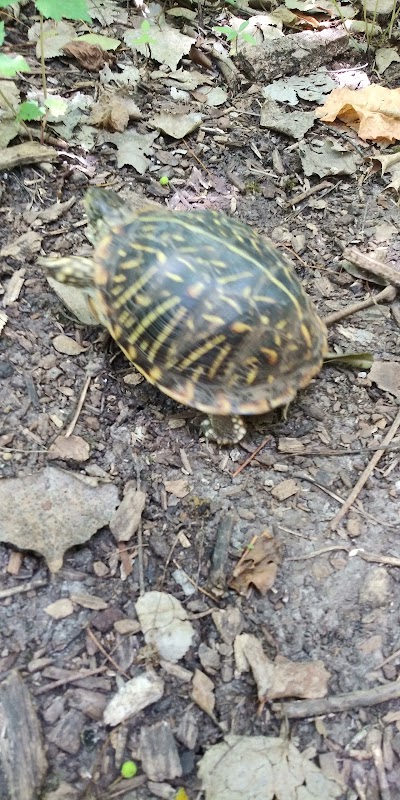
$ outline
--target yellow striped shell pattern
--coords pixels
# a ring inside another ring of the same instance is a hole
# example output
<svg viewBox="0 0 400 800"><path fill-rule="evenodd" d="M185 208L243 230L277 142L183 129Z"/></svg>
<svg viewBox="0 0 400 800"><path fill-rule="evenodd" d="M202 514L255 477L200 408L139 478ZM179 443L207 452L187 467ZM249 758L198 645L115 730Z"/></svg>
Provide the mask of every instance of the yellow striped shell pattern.
<svg viewBox="0 0 400 800"><path fill-rule="evenodd" d="M95 248L93 305L102 321L127 357L151 383L176 400L207 413L222 415L263 413L290 402L320 369L327 348L325 328L312 302L303 289L290 264L282 254L249 227L215 211L173 212L167 209L144 209L108 228Z"/></svg>

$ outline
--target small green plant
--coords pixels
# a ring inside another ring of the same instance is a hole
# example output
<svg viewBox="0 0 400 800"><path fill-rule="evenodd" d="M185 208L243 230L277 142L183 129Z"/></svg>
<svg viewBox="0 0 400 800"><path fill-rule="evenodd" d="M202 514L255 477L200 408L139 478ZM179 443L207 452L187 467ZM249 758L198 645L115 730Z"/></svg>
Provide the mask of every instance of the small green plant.
<svg viewBox="0 0 400 800"><path fill-rule="evenodd" d="M40 29L39 38L43 100L42 104L32 100L27 100L21 103L16 110L0 88L0 95L5 105L15 116L20 123L42 120L42 134L43 135L46 117L48 111L54 103L52 98L48 98L45 63L43 22L44 18L50 18L57 22L64 18L79 21L91 22L91 18L88 12L87 0L65 0L62 4L57 0L35 0L35 7L39 13ZM0 53L0 78L14 78L18 73L31 71L28 64L22 55L11 56ZM5 33L3 20L0 24L0 48L4 43ZM8 0L0 0L0 8L6 8L10 4ZM29 136L29 130L24 126ZM58 101L54 100L56 106Z"/></svg>
<svg viewBox="0 0 400 800"><path fill-rule="evenodd" d="M249 25L249 20L244 20L241 24L237 30L229 26L215 26L213 30L226 36L227 40L237 47L237 42L241 40L253 45L256 45L256 40L251 33L246 32L246 29Z"/></svg>
<svg viewBox="0 0 400 800"><path fill-rule="evenodd" d="M150 36L152 26L149 20L143 20L140 26L140 32L138 37L135 37L135 44L141 44L149 46L155 42Z"/></svg>

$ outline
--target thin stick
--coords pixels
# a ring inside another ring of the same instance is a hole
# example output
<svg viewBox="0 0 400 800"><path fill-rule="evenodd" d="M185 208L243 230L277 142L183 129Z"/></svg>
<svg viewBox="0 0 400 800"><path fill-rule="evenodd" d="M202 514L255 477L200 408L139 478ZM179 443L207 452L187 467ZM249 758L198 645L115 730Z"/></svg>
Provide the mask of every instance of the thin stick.
<svg viewBox="0 0 400 800"><path fill-rule="evenodd" d="M377 260L354 248L346 248L343 253L343 257L362 269L378 277L382 278L382 280L400 289L400 271L387 264Z"/></svg>
<svg viewBox="0 0 400 800"><path fill-rule="evenodd" d="M128 679L131 678L117 663L112 657L105 649L95 635L92 630L88 627L86 630L89 637L96 645L100 651L104 656L112 665L116 671L120 673Z"/></svg>
<svg viewBox="0 0 400 800"><path fill-rule="evenodd" d="M332 520L329 526L331 530L336 530L340 522L347 513L356 499L384 453L386 450L380 449L372 456L371 460L355 485L349 496ZM400 410L399 410L392 425L382 443L384 447L391 442L400 426Z"/></svg>
<svg viewBox="0 0 400 800"><path fill-rule="evenodd" d="M0 591L0 599L4 599L15 595L37 589L47 585L49 581L45 580L40 580L38 581L31 581L28 583Z"/></svg>
<svg viewBox="0 0 400 800"><path fill-rule="evenodd" d="M71 436L79 417L87 394L92 377L92 375L90 374L86 376L85 381L78 400L74 414L68 426L64 435L66 439Z"/></svg>
<svg viewBox="0 0 400 800"><path fill-rule="evenodd" d="M283 717L285 716L296 719L319 716L331 713L339 713L356 708L367 707L389 701L400 697L400 681L396 681L369 689L356 691L346 694L333 696L321 699L306 700L294 701L286 703L272 703L272 710L279 713Z"/></svg>
<svg viewBox="0 0 400 800"><path fill-rule="evenodd" d="M385 770L382 748L382 733L376 729L372 731L374 740L371 745L371 751L379 786L381 800L391 800L391 794Z"/></svg>
<svg viewBox="0 0 400 800"><path fill-rule="evenodd" d="M143 551L143 533L142 520L140 519L137 532L138 554L138 568L139 590L140 596L144 596L145 592L144 570ZM135 465L136 469L136 474L137 490L139 491L141 488L141 484L140 471L138 461Z"/></svg>
<svg viewBox="0 0 400 800"><path fill-rule="evenodd" d="M272 437L268 436L262 442L255 450L254 452L250 454L246 460L238 467L232 475L233 478L240 474L242 470L252 462L252 461L265 446Z"/></svg>
<svg viewBox="0 0 400 800"><path fill-rule="evenodd" d="M70 676L57 680L47 684L34 692L35 696L39 696L62 686L75 682L79 680L83 680L87 678L92 677L104 672L110 668L105 665L91 670L87 670L83 672L78 672L74 673Z"/></svg>
<svg viewBox="0 0 400 800"><path fill-rule="evenodd" d="M395 298L397 293L395 288L392 286L386 286L383 290L376 295L370 297L356 303L350 305L338 311L321 318L327 327L328 327L340 320L359 312L360 311L373 306L378 303L387 301L392 302Z"/></svg>

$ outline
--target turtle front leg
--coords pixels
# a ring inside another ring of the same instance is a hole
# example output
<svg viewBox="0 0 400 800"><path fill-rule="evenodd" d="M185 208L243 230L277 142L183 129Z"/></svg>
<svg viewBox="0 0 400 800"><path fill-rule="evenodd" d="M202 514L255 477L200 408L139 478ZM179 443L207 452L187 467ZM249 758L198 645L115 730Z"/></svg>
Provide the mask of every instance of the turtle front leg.
<svg viewBox="0 0 400 800"><path fill-rule="evenodd" d="M201 429L206 438L214 440L220 445L230 445L238 443L246 434L246 426L242 417L238 415L227 416L215 415L211 414L201 425Z"/></svg>

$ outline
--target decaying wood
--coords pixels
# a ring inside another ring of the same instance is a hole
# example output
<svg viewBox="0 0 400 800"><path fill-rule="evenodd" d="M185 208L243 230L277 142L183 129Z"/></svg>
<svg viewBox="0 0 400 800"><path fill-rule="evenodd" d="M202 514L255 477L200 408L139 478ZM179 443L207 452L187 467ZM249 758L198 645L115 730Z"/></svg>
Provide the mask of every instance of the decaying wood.
<svg viewBox="0 0 400 800"><path fill-rule="evenodd" d="M10 675L0 685L0 797L9 800L33 800L37 797L47 771L47 763L43 746L41 730L38 718L28 690L17 670L13 670Z"/></svg>
<svg viewBox="0 0 400 800"><path fill-rule="evenodd" d="M13 146L0 150L0 170L11 170L23 165L37 163L55 161L59 156L58 152L54 148L42 145L37 142L27 142L25 143Z"/></svg>
<svg viewBox="0 0 400 800"><path fill-rule="evenodd" d="M375 705L395 699L400 698L400 681L395 681L389 683L364 690L360 690L341 695L332 696L320 699L294 701L285 703L272 703L272 710L285 717L300 719L332 713L339 713L353 709Z"/></svg>
<svg viewBox="0 0 400 800"><path fill-rule="evenodd" d="M347 50L349 38L345 28L337 28L318 31L304 31L265 41L261 45L248 44L244 42L238 42L238 62L242 57L245 62L245 68L249 67L251 72L258 83L264 83L278 77L288 74L302 75L311 73L319 67L328 63Z"/></svg>

